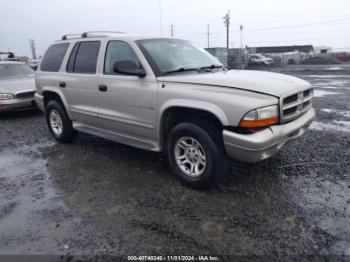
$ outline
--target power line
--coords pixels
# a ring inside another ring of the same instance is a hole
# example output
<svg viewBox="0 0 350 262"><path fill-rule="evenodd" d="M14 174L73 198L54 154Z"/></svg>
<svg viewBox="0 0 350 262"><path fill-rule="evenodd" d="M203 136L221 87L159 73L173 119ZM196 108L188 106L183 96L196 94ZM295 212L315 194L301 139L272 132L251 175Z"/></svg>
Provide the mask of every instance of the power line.
<svg viewBox="0 0 350 262"><path fill-rule="evenodd" d="M322 24L327 23L331 21L335 22L340 21L345 21L349 20L350 22L350 18L342 18L344 19L332 20L331 20L319 22L304 24L292 25L277 27L264 28L260 28L245 30L245 32L254 32L265 31L282 29L287 28L299 27L313 25L318 24ZM194 34L182 35L178 37L185 37L202 36L208 34L206 33L196 33ZM238 30L230 30L230 33L240 33L240 31ZM334 26L338 24L336 24L327 24L327 26ZM211 33L215 33L222 32L224 31L215 31Z"/></svg>
<svg viewBox="0 0 350 262"><path fill-rule="evenodd" d="M323 34L317 35L310 37L296 39L282 40L265 41L251 42L250 44L262 43L266 43L281 42L288 42L297 41L314 40L315 38L319 38L326 37L334 35L334 33L337 35L338 35L342 32L329 32L327 34Z"/></svg>
<svg viewBox="0 0 350 262"><path fill-rule="evenodd" d="M320 22L307 23L291 25L282 26L276 27L258 28L246 30L247 31L251 32L262 31L273 30L277 30L287 28L293 28L298 27L309 26L319 24L330 23L342 21L350 20L350 17L346 17L348 18L336 19L330 20L318 21Z"/></svg>

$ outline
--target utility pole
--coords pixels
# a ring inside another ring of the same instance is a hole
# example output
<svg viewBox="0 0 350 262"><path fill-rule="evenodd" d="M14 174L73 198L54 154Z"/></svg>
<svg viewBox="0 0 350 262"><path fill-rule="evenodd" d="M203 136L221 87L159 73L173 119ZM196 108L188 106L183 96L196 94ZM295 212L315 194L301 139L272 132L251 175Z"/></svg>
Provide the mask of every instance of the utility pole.
<svg viewBox="0 0 350 262"><path fill-rule="evenodd" d="M31 49L32 55L32 59L36 59L37 57L36 58L36 53L34 39L29 39Z"/></svg>
<svg viewBox="0 0 350 262"><path fill-rule="evenodd" d="M207 48L209 48L210 42L210 25L208 22L207 27Z"/></svg>
<svg viewBox="0 0 350 262"><path fill-rule="evenodd" d="M243 25L240 25L240 57L241 69L243 69L243 53L242 55L243 49L243 40L242 36L243 32Z"/></svg>
<svg viewBox="0 0 350 262"><path fill-rule="evenodd" d="M174 37L174 26L172 23L170 26L171 37Z"/></svg>
<svg viewBox="0 0 350 262"><path fill-rule="evenodd" d="M230 10L228 10L228 11L223 18L224 19L224 23L226 27L227 30L226 35L226 41L227 57L227 64L226 64L228 67L229 57L229 34L230 18Z"/></svg>

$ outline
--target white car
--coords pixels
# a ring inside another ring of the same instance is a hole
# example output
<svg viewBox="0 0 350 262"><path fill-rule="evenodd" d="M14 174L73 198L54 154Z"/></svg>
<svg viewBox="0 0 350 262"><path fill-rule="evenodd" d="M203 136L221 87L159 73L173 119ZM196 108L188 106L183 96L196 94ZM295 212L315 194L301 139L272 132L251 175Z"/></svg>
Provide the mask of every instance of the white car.
<svg viewBox="0 0 350 262"><path fill-rule="evenodd" d="M27 109L35 107L34 95L36 91L34 79L34 71L28 66L23 63L10 61L0 61L0 112Z"/></svg>
<svg viewBox="0 0 350 262"><path fill-rule="evenodd" d="M274 60L272 58L264 56L265 55L259 54L253 54L249 56L250 60L250 63L256 65L272 65L274 64Z"/></svg>

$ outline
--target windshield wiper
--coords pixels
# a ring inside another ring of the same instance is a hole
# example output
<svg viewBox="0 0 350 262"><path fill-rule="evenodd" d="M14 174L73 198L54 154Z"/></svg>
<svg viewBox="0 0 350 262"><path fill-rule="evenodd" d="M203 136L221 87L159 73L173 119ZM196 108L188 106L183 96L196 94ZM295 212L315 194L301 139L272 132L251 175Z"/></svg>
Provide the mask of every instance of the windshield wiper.
<svg viewBox="0 0 350 262"><path fill-rule="evenodd" d="M226 68L222 65L218 65L212 64L214 65L200 67L196 68L185 68L183 67L176 69L163 72L163 76L164 75L170 74L178 72L195 71L202 71L207 69L211 70L209 69L222 68Z"/></svg>
<svg viewBox="0 0 350 262"><path fill-rule="evenodd" d="M197 71L200 69L196 68L186 68L183 67L176 69L163 72L163 75L171 74L173 73L180 72L193 71Z"/></svg>
<svg viewBox="0 0 350 262"><path fill-rule="evenodd" d="M200 67L199 70L211 69L220 68L224 68L224 66L222 65L218 65L212 64L214 65Z"/></svg>

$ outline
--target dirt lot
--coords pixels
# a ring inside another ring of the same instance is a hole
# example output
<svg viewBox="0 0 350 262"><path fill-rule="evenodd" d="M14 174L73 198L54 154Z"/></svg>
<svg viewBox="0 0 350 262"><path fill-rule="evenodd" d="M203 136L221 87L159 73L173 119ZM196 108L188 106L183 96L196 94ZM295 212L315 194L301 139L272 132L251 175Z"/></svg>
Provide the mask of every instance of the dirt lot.
<svg viewBox="0 0 350 262"><path fill-rule="evenodd" d="M0 116L0 254L60 254L89 255L146 255L231 254L247 256L268 255L275 257L289 255L345 255L350 256L350 73L339 71L317 72L296 70L289 72L313 83L316 89L315 106L317 110L317 118L305 135L285 148L272 159L253 165L233 162L230 173L218 187L204 192L191 190L181 185L172 175L162 155L133 148L81 133L74 143L62 145L55 142L49 135L43 115L37 111L12 113Z"/></svg>

